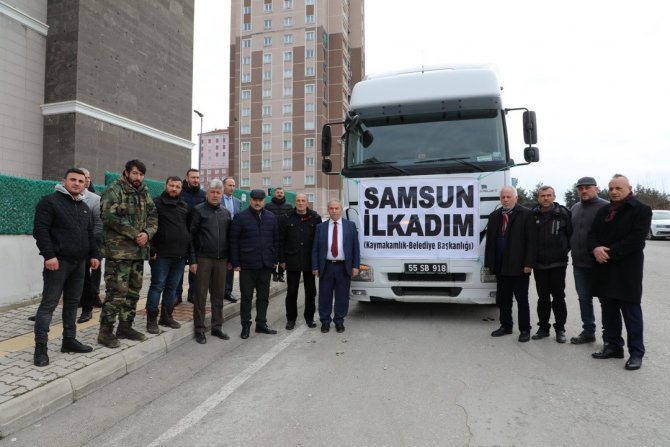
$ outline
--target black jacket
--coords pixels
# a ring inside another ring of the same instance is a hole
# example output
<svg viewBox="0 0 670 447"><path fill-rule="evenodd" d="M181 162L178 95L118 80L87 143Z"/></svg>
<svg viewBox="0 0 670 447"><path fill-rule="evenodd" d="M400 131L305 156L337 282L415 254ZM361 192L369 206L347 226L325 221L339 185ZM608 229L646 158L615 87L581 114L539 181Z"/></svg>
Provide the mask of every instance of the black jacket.
<svg viewBox="0 0 670 447"><path fill-rule="evenodd" d="M153 199L156 206L158 215L158 229L151 242L152 254L156 254L160 257L183 257L188 256L190 239L189 227L187 222L189 211L188 205L182 198L172 198L165 191L159 196Z"/></svg>
<svg viewBox="0 0 670 447"><path fill-rule="evenodd" d="M285 198L278 200L277 198L273 197L270 202L265 205L265 209L272 212L277 218L281 217L284 214L291 212L294 209L290 203L287 203Z"/></svg>
<svg viewBox="0 0 670 447"><path fill-rule="evenodd" d="M603 207L598 210L588 237L588 246L591 253L597 246L604 246L610 249L608 253L610 258L605 264L594 262L592 270L592 296L612 298L628 302L641 303L644 257L643 250L645 246L645 239L650 227L652 214L651 208L633 196L624 202L611 221L605 221L610 210L610 206Z"/></svg>
<svg viewBox="0 0 670 447"><path fill-rule="evenodd" d="M206 199L206 194L204 190L199 186L195 187L190 187L185 179L182 182L182 190L180 195L182 199L186 202L190 211L197 205L204 202Z"/></svg>
<svg viewBox="0 0 670 447"><path fill-rule="evenodd" d="M594 262L594 258L588 248L588 235L597 212L600 208L609 204L609 202L596 196L588 201L581 201L573 205L571 209L571 217L573 232L570 240L570 244L573 266L580 267L591 268Z"/></svg>
<svg viewBox="0 0 670 447"><path fill-rule="evenodd" d="M33 234L40 253L46 260L54 258L87 259L100 259L94 235L94 227L92 213L88 206L81 200L75 200L68 194L60 192L56 192L43 197L37 205L35 210Z"/></svg>
<svg viewBox="0 0 670 447"><path fill-rule="evenodd" d="M485 251L485 265L493 274L506 276L520 276L524 274L524 267L534 267L537 252L536 243L537 233L534 227L532 211L518 204L512 209L506 235L502 238L502 208L497 209L490 214L487 229Z"/></svg>
<svg viewBox="0 0 670 447"><path fill-rule="evenodd" d="M281 216L279 220L279 232L280 250L279 263L286 263L286 270L293 271L311 271L311 260L315 229L318 224L322 222L322 219L318 213L308 208L305 215L301 215L294 209L290 212Z"/></svg>
<svg viewBox="0 0 670 447"><path fill-rule="evenodd" d="M544 269L567 266L568 260L568 254L570 250L570 238L572 234L572 225L570 211L564 206L554 203L553 209L543 213L539 205L533 208L533 217L537 231L537 255L535 269Z"/></svg>
<svg viewBox="0 0 670 447"><path fill-rule="evenodd" d="M229 236L231 225L231 217L229 211L220 205L212 206L208 201L195 206L192 212L190 226L191 242L191 252L189 259L191 264L197 264L198 258L219 259L228 259L229 255Z"/></svg>
<svg viewBox="0 0 670 447"><path fill-rule="evenodd" d="M260 217L252 208L247 208L234 216L230 237L231 253L230 258L233 268L239 267L251 270L272 269L278 262L279 243L278 226L274 214L266 210L261 211Z"/></svg>

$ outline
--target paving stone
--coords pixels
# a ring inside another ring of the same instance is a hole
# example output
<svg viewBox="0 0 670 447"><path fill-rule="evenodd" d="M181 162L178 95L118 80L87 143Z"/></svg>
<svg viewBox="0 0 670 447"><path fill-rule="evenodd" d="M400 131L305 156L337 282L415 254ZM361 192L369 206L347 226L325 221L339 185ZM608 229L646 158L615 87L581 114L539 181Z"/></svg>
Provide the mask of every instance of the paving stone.
<svg viewBox="0 0 670 447"><path fill-rule="evenodd" d="M24 387L28 390L31 390L43 385L47 382L45 381L39 381L28 377L24 377L23 379L18 382L17 382L13 385L16 385Z"/></svg>
<svg viewBox="0 0 670 447"><path fill-rule="evenodd" d="M0 378L0 383L11 384L12 384L22 379L23 376L7 374L3 374Z"/></svg>
<svg viewBox="0 0 670 447"><path fill-rule="evenodd" d="M9 393L13 390L17 388L17 386L15 385L9 385L2 383L0 383L0 395L5 395Z"/></svg>

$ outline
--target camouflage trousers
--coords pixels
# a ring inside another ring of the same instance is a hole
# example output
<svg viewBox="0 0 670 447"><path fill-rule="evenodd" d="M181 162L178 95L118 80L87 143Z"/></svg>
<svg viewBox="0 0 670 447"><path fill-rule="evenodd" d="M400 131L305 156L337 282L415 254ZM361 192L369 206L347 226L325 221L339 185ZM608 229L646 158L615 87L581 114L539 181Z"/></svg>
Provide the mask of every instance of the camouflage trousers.
<svg viewBox="0 0 670 447"><path fill-rule="evenodd" d="M139 293L142 287L144 262L143 260L124 260L106 259L104 276L106 291L106 297L102 307L100 319L102 324L115 324L117 313L119 321L129 322L133 323L136 313L136 308L139 297Z"/></svg>

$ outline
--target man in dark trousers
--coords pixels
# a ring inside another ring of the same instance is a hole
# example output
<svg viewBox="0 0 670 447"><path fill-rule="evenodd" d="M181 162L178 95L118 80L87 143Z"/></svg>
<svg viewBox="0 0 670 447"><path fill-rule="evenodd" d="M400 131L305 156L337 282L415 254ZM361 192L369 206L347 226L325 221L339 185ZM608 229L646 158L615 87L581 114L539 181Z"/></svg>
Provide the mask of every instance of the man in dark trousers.
<svg viewBox="0 0 670 447"><path fill-rule="evenodd" d="M571 338L571 344L577 344L591 343L596 340L595 334L596 328L592 294L591 289L592 270L594 263L594 259L588 247L588 235L597 212L602 206L607 206L608 202L597 195L599 191L595 178L586 176L581 178L577 181L576 187L581 201L573 205L571 209L571 216L573 231L570 241L574 281L579 303L582 323L582 332L577 336Z"/></svg>
<svg viewBox="0 0 670 447"><path fill-rule="evenodd" d="M285 194L282 186L275 188L273 196L270 202L265 205L265 208L273 213L278 220L283 215L292 211L293 207L286 201ZM284 273L284 269L280 264L277 269L273 273L273 281L278 282L285 282Z"/></svg>
<svg viewBox="0 0 670 447"><path fill-rule="evenodd" d="M312 273L319 278L319 303L318 307L322 333L329 333L331 321L335 323L336 330L339 334L345 331L344 320L348 313L349 299L349 293L351 278L359 275L360 263L360 250L357 230L354 223L343 219L341 201L332 198L328 203L328 211L330 219L317 226L312 252ZM334 316L332 315L334 298Z"/></svg>
<svg viewBox="0 0 670 447"><path fill-rule="evenodd" d="M485 258L485 265L497 278L496 300L500 313L500 328L492 332L490 336L497 337L513 333L513 320L512 316L513 298L516 298L518 308L519 342L526 342L530 341L530 315L528 297L529 277L534 265L537 251L536 246L536 232L530 210L517 204L518 197L516 189L510 186L504 186L501 190L500 195L501 207L490 214L486 235Z"/></svg>
<svg viewBox="0 0 670 447"><path fill-rule="evenodd" d="M227 209L221 205L221 197L223 193L223 184L219 179L214 179L209 183L205 202L198 205L193 209L190 227L192 245L190 257L190 270L197 275L197 288L193 310L195 337L196 343L206 344L205 329L206 294L210 293L212 313L211 335L224 340L230 339L228 335L222 331L223 317L223 296L226 276L233 273L228 271L229 264L230 246L229 233L231 225L231 216Z"/></svg>
<svg viewBox="0 0 670 447"><path fill-rule="evenodd" d="M623 358L624 341L622 337L622 315L627 331L627 343L630 356L624 367L628 370L636 370L641 367L645 349L643 338L643 316L641 307L645 238L650 228L652 213L651 208L637 199L632 192L632 188L627 177L616 173L609 183L610 204L599 209L594 220L588 240L589 246L596 262L593 268L592 294L600 298L602 312L604 345L602 350L591 355L596 359Z"/></svg>
<svg viewBox="0 0 670 447"><path fill-rule="evenodd" d="M79 305L81 306L82 312L76 323L83 323L92 319L92 312L94 307L101 307L102 303L99 298L100 276L100 268L92 269L88 264L85 270L84 285ZM86 176L85 188L80 194L82 199L90 209L93 217L94 225L94 234L97 246L101 245L103 224L100 215L100 197L91 190L92 186L91 182L90 171L84 168L79 168Z"/></svg>
<svg viewBox="0 0 670 447"><path fill-rule="evenodd" d="M299 193L295 199L295 207L292 211L281 216L279 222L280 255L279 259L281 268L285 269L287 273L287 291L285 300L287 321L286 330L292 330L295 326L297 315L297 302L301 273L303 278L305 294L305 303L304 316L307 326L311 328L317 327L314 321L315 310L315 298L316 294L315 277L311 270L311 256L314 237L316 226L323 221L318 213L308 208L307 194Z"/></svg>
<svg viewBox="0 0 670 447"><path fill-rule="evenodd" d="M42 299L37 310L34 329L35 339L34 364L40 367L50 365L47 350L48 335L52 316L62 294L63 298L62 320L63 324L63 336L61 352L85 353L92 351L92 347L83 344L76 340L76 327L77 307L83 289L85 270L88 262L93 270L100 266L97 244L94 235L94 224L91 211L81 198L80 194L85 188L85 173L79 169L71 168L65 173L63 184L56 185L56 192L41 199L35 210L33 235L44 262Z"/></svg>
<svg viewBox="0 0 670 447"><path fill-rule="evenodd" d="M158 324L176 329L182 326L173 319L173 312L177 286L184 275L184 269L188 255L190 240L188 222L189 206L180 196L182 188L182 182L180 178L175 176L169 176L166 181L163 193L154 199L158 215L158 224L157 231L151 242L151 284L148 292L146 304L147 320L147 332L158 335L159 331ZM159 309L160 303L160 321L158 321Z"/></svg>
<svg viewBox="0 0 670 447"><path fill-rule="evenodd" d="M274 214L264 209L265 192L259 189L255 189L250 192L250 207L234 216L230 234L231 260L233 269L239 273L241 296L240 314L242 327L241 338L245 339L249 337L251 322L251 310L254 291L256 291L256 325L255 329L256 333L274 334L278 332L268 327L266 315L269 301L270 278L272 271L276 268L278 261L279 242L278 227Z"/></svg>
<svg viewBox="0 0 670 447"><path fill-rule="evenodd" d="M567 307L565 301L565 279L568 260L569 244L572 228L570 212L567 208L555 202L555 192L551 186L540 186L538 193L538 205L533 208L533 216L537 232L537 257L535 266L533 271L538 295L537 312L539 321L537 333L532 336L532 340L538 340L549 336L551 312L553 308L555 322L554 327L557 343L566 343L565 326L567 315Z"/></svg>
<svg viewBox="0 0 670 447"><path fill-rule="evenodd" d="M241 201L233 195L235 190L236 184L235 180L231 177L226 177L223 181L223 191L222 204L230 213L232 218L241 211ZM224 294L224 299L233 303L237 302L237 298L234 296L233 291L234 272L232 270L227 273Z"/></svg>
<svg viewBox="0 0 670 447"><path fill-rule="evenodd" d="M187 171L186 176L182 183L182 189L180 195L182 199L187 203L190 213L195 206L205 201L205 192L200 185L200 177L198 169L191 168ZM196 292L196 281L195 274L189 270L188 277L188 283L187 300L192 303ZM176 298L174 304L178 305L182 303L183 284L183 274L176 289Z"/></svg>

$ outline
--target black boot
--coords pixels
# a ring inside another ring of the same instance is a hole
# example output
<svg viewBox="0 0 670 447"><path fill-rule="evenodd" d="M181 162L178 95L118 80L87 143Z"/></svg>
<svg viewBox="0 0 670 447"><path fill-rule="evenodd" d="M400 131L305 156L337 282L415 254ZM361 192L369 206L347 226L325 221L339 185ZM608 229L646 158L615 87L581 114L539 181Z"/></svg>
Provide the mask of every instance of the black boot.
<svg viewBox="0 0 670 447"><path fill-rule="evenodd" d="M101 323L97 341L100 344L109 348L117 348L120 346L120 342L114 334L114 323L107 324Z"/></svg>
<svg viewBox="0 0 670 447"><path fill-rule="evenodd" d="M147 309L146 314L147 312L147 332L151 334L159 334L160 332L157 321L158 315L158 309L152 310Z"/></svg>
<svg viewBox="0 0 670 447"><path fill-rule="evenodd" d="M141 341L145 341L147 339L144 334L132 328L132 322L128 321L119 321L116 333L116 337L125 339Z"/></svg>
<svg viewBox="0 0 670 447"><path fill-rule="evenodd" d="M61 352L66 353L87 353L92 351L93 349L91 346L85 345L80 342L74 338L64 338L62 342Z"/></svg>
<svg viewBox="0 0 670 447"><path fill-rule="evenodd" d="M250 328L251 324L250 323L246 323L242 325L242 329L240 337L243 339L247 339L249 337L250 333Z"/></svg>
<svg viewBox="0 0 670 447"><path fill-rule="evenodd" d="M163 305L161 308L160 317L158 324L164 326L172 328L177 329L181 327L180 323L174 320L172 315L174 308L172 307L168 307Z"/></svg>
<svg viewBox="0 0 670 447"><path fill-rule="evenodd" d="M47 343L37 343L35 347L34 356L34 365L40 367L49 366L49 358L47 352Z"/></svg>

